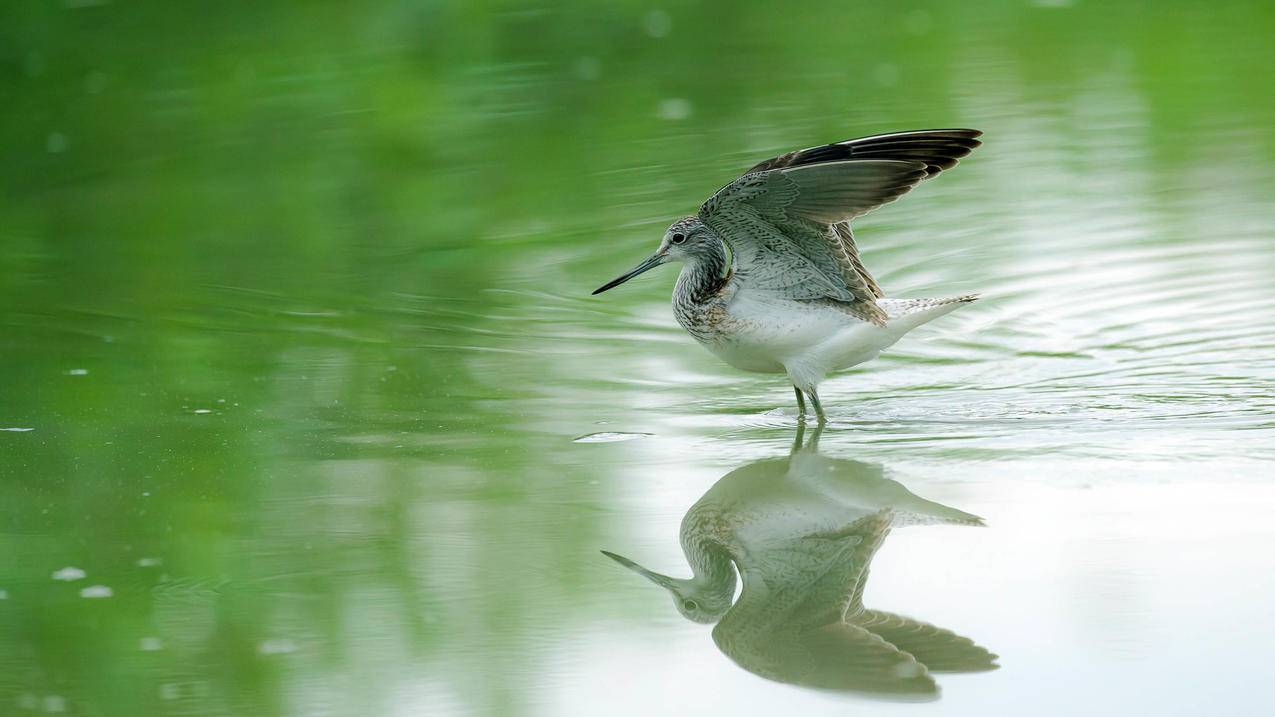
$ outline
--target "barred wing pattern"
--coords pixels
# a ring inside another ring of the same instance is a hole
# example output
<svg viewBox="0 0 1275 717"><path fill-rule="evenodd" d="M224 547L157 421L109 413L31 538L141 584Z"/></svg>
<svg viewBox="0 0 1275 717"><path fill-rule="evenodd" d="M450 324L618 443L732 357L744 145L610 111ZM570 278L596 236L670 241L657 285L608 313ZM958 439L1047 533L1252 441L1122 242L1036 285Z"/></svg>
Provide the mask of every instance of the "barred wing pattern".
<svg viewBox="0 0 1275 717"><path fill-rule="evenodd" d="M700 207L699 217L731 245L741 284L796 300L833 300L858 317L883 326L886 314L874 303L883 293L860 259L848 221L904 194L919 182L949 168L980 144L975 130L924 130L863 138L796 151L766 160L716 193Z"/></svg>

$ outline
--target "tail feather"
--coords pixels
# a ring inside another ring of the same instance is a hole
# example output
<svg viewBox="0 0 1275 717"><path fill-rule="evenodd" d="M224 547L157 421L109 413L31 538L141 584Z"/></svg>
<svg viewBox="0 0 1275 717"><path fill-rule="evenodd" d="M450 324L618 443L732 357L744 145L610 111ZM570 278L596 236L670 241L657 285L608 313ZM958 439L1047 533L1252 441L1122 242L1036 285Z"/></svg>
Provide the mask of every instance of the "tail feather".
<svg viewBox="0 0 1275 717"><path fill-rule="evenodd" d="M945 298L905 299L878 299L877 303L887 314L887 325L891 328L900 328L907 331L953 311L962 305L979 299L979 294L968 294L960 296Z"/></svg>

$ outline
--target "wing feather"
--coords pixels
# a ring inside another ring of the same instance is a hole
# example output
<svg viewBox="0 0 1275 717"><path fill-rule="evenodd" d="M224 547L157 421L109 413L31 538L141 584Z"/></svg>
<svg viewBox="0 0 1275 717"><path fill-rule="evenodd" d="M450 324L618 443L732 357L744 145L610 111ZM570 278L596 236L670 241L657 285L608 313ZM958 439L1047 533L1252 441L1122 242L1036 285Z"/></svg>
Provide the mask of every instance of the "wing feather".
<svg viewBox="0 0 1275 717"><path fill-rule="evenodd" d="M874 302L885 294L861 262L849 221L903 195L918 183L951 167L980 145L978 130L947 129L914 131L871 136L791 152L768 159L717 192L700 206L699 217L732 245L741 282L753 288L800 300L829 300L858 317L884 326L885 314Z"/></svg>
<svg viewBox="0 0 1275 717"><path fill-rule="evenodd" d="M885 611L863 609L851 619L852 623L880 637L887 642L912 655L932 672L977 672L997 669L998 656L970 639L935 625Z"/></svg>
<svg viewBox="0 0 1275 717"><path fill-rule="evenodd" d="M848 313L883 326L886 316L874 303L881 290L862 267L848 227L837 226L899 196L927 176L923 163L892 160L860 160L817 164L751 173L726 186L702 205L699 217L732 245L741 281L756 289L770 291L792 299L829 299L846 304Z"/></svg>
<svg viewBox="0 0 1275 717"><path fill-rule="evenodd" d="M839 256L847 257L849 264L849 269L842 268L849 285L853 276L853 286L862 286L861 291L870 295L875 299L884 297L884 293L862 262L857 249L849 222L843 222L835 225L836 241Z"/></svg>
<svg viewBox="0 0 1275 717"><path fill-rule="evenodd" d="M900 132L857 138L786 153L763 161L751 168L748 173L795 167L826 162L874 159L911 161L925 163L926 179L951 168L980 145L981 131L969 129L939 129ZM847 284L856 294L881 299L885 294L863 264L848 222L840 222L834 226L835 234L829 237L829 245L843 270Z"/></svg>
<svg viewBox="0 0 1275 717"><path fill-rule="evenodd" d="M854 160L822 163L770 171L789 180L796 188L795 195L784 203L780 211L789 218L801 218L825 225L832 225L852 219L900 197L927 176L925 163L895 160Z"/></svg>
<svg viewBox="0 0 1275 717"><path fill-rule="evenodd" d="M747 171L751 172L823 162L856 159L896 159L924 161L930 176L955 166L960 160L982 144L977 138L983 133L969 129L940 129L911 131L870 136L790 152L762 161Z"/></svg>

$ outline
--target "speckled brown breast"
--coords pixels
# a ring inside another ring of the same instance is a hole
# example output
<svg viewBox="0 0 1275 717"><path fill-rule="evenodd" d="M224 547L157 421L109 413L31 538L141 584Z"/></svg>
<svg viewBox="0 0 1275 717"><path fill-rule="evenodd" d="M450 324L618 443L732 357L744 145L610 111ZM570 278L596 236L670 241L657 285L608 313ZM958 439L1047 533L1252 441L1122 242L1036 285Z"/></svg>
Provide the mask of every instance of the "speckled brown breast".
<svg viewBox="0 0 1275 717"><path fill-rule="evenodd" d="M708 304L686 305L675 305L675 314L680 325L697 340L703 342L714 342L723 340L731 334L736 321L727 310L724 301L714 301Z"/></svg>

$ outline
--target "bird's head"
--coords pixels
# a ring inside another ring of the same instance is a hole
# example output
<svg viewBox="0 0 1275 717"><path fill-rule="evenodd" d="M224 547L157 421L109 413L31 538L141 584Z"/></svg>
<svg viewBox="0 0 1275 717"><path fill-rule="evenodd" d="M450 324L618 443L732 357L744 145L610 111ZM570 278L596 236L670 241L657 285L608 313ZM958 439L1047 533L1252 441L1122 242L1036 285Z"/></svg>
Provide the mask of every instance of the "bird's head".
<svg viewBox="0 0 1275 717"><path fill-rule="evenodd" d="M675 262L693 262L722 251L721 239L694 214L675 221L666 231L656 252L631 270L623 274L593 291L595 295L615 287L647 271L663 264Z"/></svg>
<svg viewBox="0 0 1275 717"><path fill-rule="evenodd" d="M710 585L700 583L694 579L682 579L669 577L649 570L625 557L606 551L602 551L604 555L662 587L668 590L678 611L686 618L697 623L709 624L717 622L730 609L734 591L722 591Z"/></svg>

